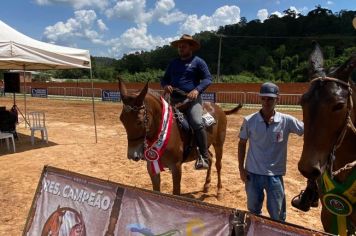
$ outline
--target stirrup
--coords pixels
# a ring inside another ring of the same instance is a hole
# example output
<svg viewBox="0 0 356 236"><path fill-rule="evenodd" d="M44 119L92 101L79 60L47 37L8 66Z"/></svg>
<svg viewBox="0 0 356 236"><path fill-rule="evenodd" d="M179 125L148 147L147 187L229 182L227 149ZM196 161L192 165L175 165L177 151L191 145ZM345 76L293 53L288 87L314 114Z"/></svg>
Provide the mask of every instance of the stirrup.
<svg viewBox="0 0 356 236"><path fill-rule="evenodd" d="M206 160L200 157L198 157L197 161L196 159L195 168L197 170L204 170L209 169L209 160Z"/></svg>

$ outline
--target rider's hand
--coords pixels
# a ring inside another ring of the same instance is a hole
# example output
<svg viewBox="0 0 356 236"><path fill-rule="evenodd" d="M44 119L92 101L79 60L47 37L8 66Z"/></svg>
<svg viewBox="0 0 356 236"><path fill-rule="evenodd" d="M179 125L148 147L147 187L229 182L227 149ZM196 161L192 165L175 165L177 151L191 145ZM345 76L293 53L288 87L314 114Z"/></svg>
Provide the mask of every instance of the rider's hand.
<svg viewBox="0 0 356 236"><path fill-rule="evenodd" d="M243 168L239 168L240 176L241 181L245 183L247 179L247 171Z"/></svg>
<svg viewBox="0 0 356 236"><path fill-rule="evenodd" d="M198 90L195 89L191 91L187 94L187 98L191 100L196 100L199 94Z"/></svg>
<svg viewBox="0 0 356 236"><path fill-rule="evenodd" d="M164 93L167 94L165 93L171 94L173 91L173 87L170 85L166 85L164 88Z"/></svg>

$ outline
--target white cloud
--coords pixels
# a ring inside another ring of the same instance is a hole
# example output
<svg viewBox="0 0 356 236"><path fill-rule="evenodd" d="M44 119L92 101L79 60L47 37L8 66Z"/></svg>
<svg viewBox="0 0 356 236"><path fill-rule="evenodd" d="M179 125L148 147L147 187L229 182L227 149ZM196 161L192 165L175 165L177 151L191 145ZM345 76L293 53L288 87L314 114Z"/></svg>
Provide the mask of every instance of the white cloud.
<svg viewBox="0 0 356 236"><path fill-rule="evenodd" d="M147 23L151 18L152 13L146 13L145 10L146 4L145 0L124 0L122 1L118 1L114 7L106 10L106 13L107 17L111 18L115 17L116 18L123 19L134 22L138 24Z"/></svg>
<svg viewBox="0 0 356 236"><path fill-rule="evenodd" d="M262 22L268 18L268 10L266 9L260 9L259 11L258 9L257 15L258 19Z"/></svg>
<svg viewBox="0 0 356 236"><path fill-rule="evenodd" d="M162 46L167 44L173 40L172 38L155 37L147 33L147 25L142 24L141 26L137 27L131 28L124 32L119 38L112 39L107 43L111 46L108 52L111 56L116 57L120 57L124 54L131 53L138 51L145 51L154 49L158 46Z"/></svg>
<svg viewBox="0 0 356 236"><path fill-rule="evenodd" d="M95 29L96 24L94 23L102 22L106 28L104 23L100 20L97 21L97 16L94 10L80 10L74 12L74 18L70 18L65 22L60 21L55 24L51 26L47 26L45 29L44 36L45 40L54 43L59 43L67 45L70 45L72 41L77 38L82 38L90 41L94 43L103 43L100 36Z"/></svg>
<svg viewBox="0 0 356 236"><path fill-rule="evenodd" d="M45 40L50 42L69 46L73 46L72 42L85 41L90 41L91 43L108 47L106 55L102 50L96 54L111 56L116 58L120 58L125 54L140 51L148 51L167 44L176 39L183 33L194 34L203 31L208 31L217 30L219 26L238 23L240 20L240 8L236 6L223 6L217 9L211 16L203 15L187 15L176 8L175 0L157 0L152 8L148 8L146 4L146 0L104 0L105 4L112 3L112 8L106 7L100 12L103 13L111 20L127 21L127 23L134 23L135 26L128 29L118 36L113 36L109 39L102 33L107 31L107 35L111 34L103 20L98 18L94 10L78 10L74 12L74 16L64 21L60 21L45 28L44 35ZM153 21L159 22L164 25L179 23L179 28L176 36L164 38L150 34L148 28ZM100 1L92 0L83 1L77 0L35 0L39 4L66 3L78 8L91 5L101 8Z"/></svg>
<svg viewBox="0 0 356 236"><path fill-rule="evenodd" d="M278 12L280 11L274 11L276 12L272 12L271 15L275 15L279 17L283 17L284 13Z"/></svg>
<svg viewBox="0 0 356 236"><path fill-rule="evenodd" d="M98 28L102 31L104 31L108 30L107 26L105 24L102 19L100 19L98 20L97 21Z"/></svg>
<svg viewBox="0 0 356 236"><path fill-rule="evenodd" d="M109 0L35 0L36 3L40 5L60 4L67 4L72 6L76 9L81 9L85 7L96 7L100 9L105 9L109 4Z"/></svg>
<svg viewBox="0 0 356 236"><path fill-rule="evenodd" d="M194 34L201 31L206 31L217 30L219 26L238 23L240 20L240 8L236 6L227 6L227 5L217 9L212 16L201 15L200 19L197 15L189 15L186 19L182 24L178 32L180 34L185 33L190 34Z"/></svg>
<svg viewBox="0 0 356 236"><path fill-rule="evenodd" d="M278 6L280 4L280 0L276 0L276 2L275 2Z"/></svg>
<svg viewBox="0 0 356 236"><path fill-rule="evenodd" d="M290 8L289 9L293 11L297 14L300 14L302 12L294 6L290 6Z"/></svg>
<svg viewBox="0 0 356 236"><path fill-rule="evenodd" d="M333 5L335 3L332 1L327 1L327 5Z"/></svg>
<svg viewBox="0 0 356 236"><path fill-rule="evenodd" d="M179 11L174 11L174 12L166 14L158 19L158 21L166 25L169 25L176 22L180 22L184 21L187 17L187 15Z"/></svg>
<svg viewBox="0 0 356 236"><path fill-rule="evenodd" d="M308 8L307 7L303 7L298 9L296 7L292 6L290 6L289 9L293 11L297 14L306 14L308 12ZM285 14L278 11L274 11L276 12L273 12L269 15L275 15L279 17L283 17Z"/></svg>
<svg viewBox="0 0 356 236"><path fill-rule="evenodd" d="M108 18L115 18L127 20L133 22L137 24L147 24L155 20L157 20L162 23L166 25L173 24L171 23L182 21L186 18L185 14L175 9L175 4L174 0L160 0L156 1L154 9L146 9L146 0L124 0L122 1L118 1L114 7L106 10L105 13Z"/></svg>

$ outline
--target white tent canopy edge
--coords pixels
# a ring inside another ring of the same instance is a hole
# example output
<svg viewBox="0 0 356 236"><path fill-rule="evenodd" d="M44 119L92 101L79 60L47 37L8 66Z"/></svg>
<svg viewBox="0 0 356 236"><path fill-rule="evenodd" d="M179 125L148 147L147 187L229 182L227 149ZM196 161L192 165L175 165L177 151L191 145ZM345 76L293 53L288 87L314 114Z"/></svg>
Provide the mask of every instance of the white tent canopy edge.
<svg viewBox="0 0 356 236"><path fill-rule="evenodd" d="M59 69L68 69L77 68L90 69L90 73L92 92L92 104L95 132L95 139L97 143L97 135L95 111L94 96L94 89L92 75L90 54L88 50L60 46L36 40L29 37L15 30L0 20L0 69L12 69L23 70L25 75L25 70L36 70ZM25 108L25 117L26 115L26 92L24 88ZM26 79L24 83L26 88Z"/></svg>

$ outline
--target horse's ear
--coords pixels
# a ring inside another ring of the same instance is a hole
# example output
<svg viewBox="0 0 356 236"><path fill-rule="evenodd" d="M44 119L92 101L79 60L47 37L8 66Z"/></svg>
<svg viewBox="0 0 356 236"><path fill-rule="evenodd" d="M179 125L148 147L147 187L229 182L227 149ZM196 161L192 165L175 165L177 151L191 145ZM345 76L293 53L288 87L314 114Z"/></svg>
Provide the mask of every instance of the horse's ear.
<svg viewBox="0 0 356 236"><path fill-rule="evenodd" d="M314 41L313 42L313 50L309 58L309 74L310 78L323 77L325 77L325 72L323 67L324 63L324 59L323 54L318 43Z"/></svg>
<svg viewBox="0 0 356 236"><path fill-rule="evenodd" d="M336 78L344 81L347 82L351 74L356 67L356 55L355 53L350 56L350 57L345 63L335 69L331 71L328 75L330 77Z"/></svg>
<svg viewBox="0 0 356 236"><path fill-rule="evenodd" d="M148 81L145 85L145 86L141 91L139 95L137 97L137 102L138 100L140 104L142 104L145 97L148 91Z"/></svg>
<svg viewBox="0 0 356 236"><path fill-rule="evenodd" d="M127 94L127 90L125 85L122 81L121 77L120 76L116 79L118 79L119 85L119 90L122 98L126 96Z"/></svg>

